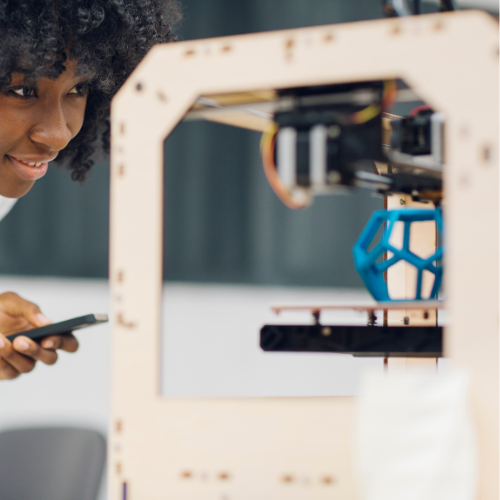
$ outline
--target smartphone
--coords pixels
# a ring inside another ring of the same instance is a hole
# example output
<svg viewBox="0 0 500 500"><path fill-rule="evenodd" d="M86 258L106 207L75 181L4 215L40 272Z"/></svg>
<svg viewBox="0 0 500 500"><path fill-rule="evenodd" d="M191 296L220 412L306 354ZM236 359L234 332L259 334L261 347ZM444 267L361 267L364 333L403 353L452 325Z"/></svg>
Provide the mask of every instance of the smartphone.
<svg viewBox="0 0 500 500"><path fill-rule="evenodd" d="M109 317L105 314L89 314L84 316L79 317L37 328L9 335L6 337L11 341L20 336L24 336L34 340L38 340L48 336L65 334L76 330L95 325L107 322Z"/></svg>

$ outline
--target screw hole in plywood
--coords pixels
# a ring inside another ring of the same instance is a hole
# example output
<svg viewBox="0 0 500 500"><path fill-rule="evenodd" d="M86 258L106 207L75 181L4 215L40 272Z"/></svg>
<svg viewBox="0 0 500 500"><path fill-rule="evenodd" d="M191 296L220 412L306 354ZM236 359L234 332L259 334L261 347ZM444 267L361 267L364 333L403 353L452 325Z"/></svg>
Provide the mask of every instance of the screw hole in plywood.
<svg viewBox="0 0 500 500"><path fill-rule="evenodd" d="M399 23L394 23L391 28L390 30L390 34L394 36L401 34L401 27Z"/></svg>
<svg viewBox="0 0 500 500"><path fill-rule="evenodd" d="M124 273L121 269L119 272L118 270L117 277L117 281L120 283L124 281Z"/></svg>
<svg viewBox="0 0 500 500"><path fill-rule="evenodd" d="M158 99L162 102L167 102L168 100L166 96L162 91L158 91L157 94Z"/></svg>
<svg viewBox="0 0 500 500"><path fill-rule="evenodd" d="M220 472L218 475L218 479L222 481L227 481L231 479L231 474L228 472Z"/></svg>
<svg viewBox="0 0 500 500"><path fill-rule="evenodd" d="M123 327L131 329L135 328L136 324L133 322L128 322L124 319L124 315L122 313L118 313L117 316L117 324Z"/></svg>
<svg viewBox="0 0 500 500"><path fill-rule="evenodd" d="M332 476L326 475L321 478L320 481L323 485L333 485L335 482L334 478Z"/></svg>
<svg viewBox="0 0 500 500"><path fill-rule="evenodd" d="M292 483L294 480L294 479L293 475L289 474L286 474L281 477L281 482L285 483L286 484Z"/></svg>
<svg viewBox="0 0 500 500"><path fill-rule="evenodd" d="M323 40L325 43L329 43L333 41L334 39L334 37L332 33L328 33L324 35Z"/></svg>
<svg viewBox="0 0 500 500"><path fill-rule="evenodd" d="M423 316L424 319L429 319L429 313L428 311L424 311Z"/></svg>
<svg viewBox="0 0 500 500"><path fill-rule="evenodd" d="M440 21L438 21L433 24L433 30L437 32L442 31L444 27L442 22Z"/></svg>
<svg viewBox="0 0 500 500"><path fill-rule="evenodd" d="M136 89L138 92L142 91L143 87L142 82L141 84L140 82L136 84Z"/></svg>
<svg viewBox="0 0 500 500"><path fill-rule="evenodd" d="M122 471L122 468L121 463L117 462L115 466L115 470L117 475L120 475Z"/></svg>
<svg viewBox="0 0 500 500"><path fill-rule="evenodd" d="M285 42L285 59L288 63L292 62L293 58L293 49L295 45L295 41L292 39L287 39Z"/></svg>
<svg viewBox="0 0 500 500"><path fill-rule="evenodd" d="M223 46L221 50L223 53L227 53L232 51L232 46L230 45L227 45Z"/></svg>
<svg viewBox="0 0 500 500"><path fill-rule="evenodd" d="M492 154L491 151L491 147L488 145L484 145L481 150L481 157L483 161L483 162L487 162L487 163L491 161Z"/></svg>
<svg viewBox="0 0 500 500"><path fill-rule="evenodd" d="M192 471L188 470L183 470L185 471L181 471L180 476L183 479L189 479L193 478L194 475Z"/></svg>
<svg viewBox="0 0 500 500"><path fill-rule="evenodd" d="M124 135L125 131L125 123L123 122L121 122L119 128L120 135Z"/></svg>
<svg viewBox="0 0 500 500"><path fill-rule="evenodd" d="M183 55L185 56L183 57L189 58L187 57L191 57L195 55L195 51L193 49L189 49L185 51Z"/></svg>
<svg viewBox="0 0 500 500"><path fill-rule="evenodd" d="M118 176L122 177L123 175L124 177L125 172L125 168L123 164L121 164L120 166L119 164L118 171Z"/></svg>

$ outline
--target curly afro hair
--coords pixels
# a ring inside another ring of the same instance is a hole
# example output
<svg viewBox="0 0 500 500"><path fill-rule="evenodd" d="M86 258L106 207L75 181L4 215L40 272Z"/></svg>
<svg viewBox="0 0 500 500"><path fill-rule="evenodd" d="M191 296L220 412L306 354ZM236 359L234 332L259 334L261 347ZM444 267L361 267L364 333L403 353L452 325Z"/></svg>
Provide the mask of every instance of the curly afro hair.
<svg viewBox="0 0 500 500"><path fill-rule="evenodd" d="M83 181L94 162L92 158L97 148L97 141L101 140L104 151L109 152L109 112L111 99L144 56L153 45L176 40L171 28L180 20L180 8L175 0L0 0L0 91L9 85L13 71L25 74L25 82L33 82L43 76L55 79L66 69L64 65L67 58L77 61L79 73L95 72L95 76L90 84L84 123L79 133L58 156L57 163L67 163L73 180Z"/></svg>

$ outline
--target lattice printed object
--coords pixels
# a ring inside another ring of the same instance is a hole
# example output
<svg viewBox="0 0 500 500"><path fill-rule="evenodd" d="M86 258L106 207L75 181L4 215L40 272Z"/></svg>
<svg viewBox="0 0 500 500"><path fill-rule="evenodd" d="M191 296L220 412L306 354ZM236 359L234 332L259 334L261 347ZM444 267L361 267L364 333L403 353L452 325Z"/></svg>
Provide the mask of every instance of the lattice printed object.
<svg viewBox="0 0 500 500"><path fill-rule="evenodd" d="M429 299L436 299L441 284L443 268L435 263L443 257L443 247L439 246L431 256L423 258L410 251L410 236L411 224L415 222L434 221L438 232L441 236L443 232L443 224L442 213L440 209L431 210L421 209L402 209L400 210L381 210L374 213L353 248L355 265L368 290L377 301L390 301L387 284L382 274L391 266L402 260L414 266L417 270L417 278L415 298L410 300L422 300L422 282L424 270L435 274L434 282ZM403 243L401 248L397 248L390 243L391 235L395 227L396 222L404 223ZM384 222L386 222L386 228L381 240L371 251L367 250ZM394 254L385 261L377 262L385 251Z"/></svg>

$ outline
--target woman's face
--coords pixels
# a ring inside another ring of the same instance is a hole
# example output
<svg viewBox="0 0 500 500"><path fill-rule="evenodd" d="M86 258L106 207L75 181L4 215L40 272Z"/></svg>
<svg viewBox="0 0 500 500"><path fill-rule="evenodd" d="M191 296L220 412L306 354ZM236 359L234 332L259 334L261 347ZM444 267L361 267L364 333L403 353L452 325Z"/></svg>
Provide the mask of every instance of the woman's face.
<svg viewBox="0 0 500 500"><path fill-rule="evenodd" d="M77 75L75 62L70 60L65 63L67 69L55 81L44 77L38 80L35 87L26 86L23 81L25 75L13 72L11 84L0 93L0 195L11 198L19 198L28 192L36 180L45 175L48 165L80 130L83 124L87 97L87 85L91 77L87 75Z"/></svg>

